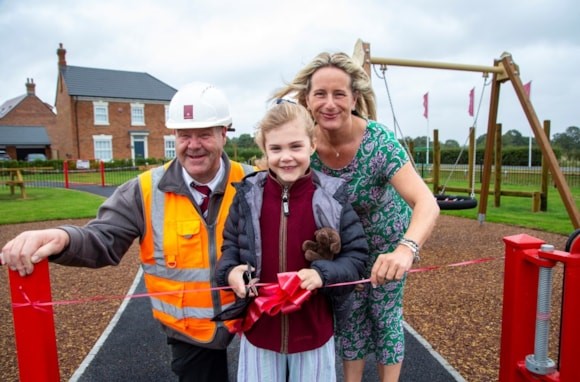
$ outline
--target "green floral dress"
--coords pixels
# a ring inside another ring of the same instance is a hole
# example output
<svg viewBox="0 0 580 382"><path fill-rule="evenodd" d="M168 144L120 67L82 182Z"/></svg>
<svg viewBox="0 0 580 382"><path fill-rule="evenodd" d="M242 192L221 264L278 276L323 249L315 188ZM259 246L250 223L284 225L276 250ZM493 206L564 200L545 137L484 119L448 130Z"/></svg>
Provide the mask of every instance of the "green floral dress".
<svg viewBox="0 0 580 382"><path fill-rule="evenodd" d="M370 271L378 255L392 252L407 230L410 221L412 210L389 182L392 177L409 159L407 153L394 136L385 126L375 121L369 120L360 146L353 160L342 169L332 169L323 164L316 152L311 157L311 167L329 175L342 178L346 180L351 203L361 219L368 242L370 257L366 277L370 277ZM366 355L374 353L377 361L385 365L389 365L402 362L404 355L404 333L402 323L402 310L403 291L405 279L398 282L391 282L373 289L369 283L365 283L365 290L355 293L352 311L347 323L336 333L337 344L340 356L346 360L364 359Z"/></svg>

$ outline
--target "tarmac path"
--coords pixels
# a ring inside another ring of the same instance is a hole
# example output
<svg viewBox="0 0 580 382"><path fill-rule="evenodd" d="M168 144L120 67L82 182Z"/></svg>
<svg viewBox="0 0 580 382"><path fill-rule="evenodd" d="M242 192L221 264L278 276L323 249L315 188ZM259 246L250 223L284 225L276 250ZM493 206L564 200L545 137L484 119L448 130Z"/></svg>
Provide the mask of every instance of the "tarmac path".
<svg viewBox="0 0 580 382"><path fill-rule="evenodd" d="M157 322L152 317L150 302L148 298L125 299L114 317L89 354L69 381L77 382L125 381L129 380L143 382L178 381L170 369L171 355L170 347L166 343L166 338ZM436 382L465 381L421 336L405 323L405 357L400 382ZM230 382L236 381L237 358L239 350L239 341L236 336L228 348ZM115 187L86 186L72 186L72 188L108 197L114 192ZM373 358L367 361L362 381L379 381ZM136 277L128 294L138 294L147 292L145 291L141 270ZM337 356L337 382L343 381L342 364Z"/></svg>

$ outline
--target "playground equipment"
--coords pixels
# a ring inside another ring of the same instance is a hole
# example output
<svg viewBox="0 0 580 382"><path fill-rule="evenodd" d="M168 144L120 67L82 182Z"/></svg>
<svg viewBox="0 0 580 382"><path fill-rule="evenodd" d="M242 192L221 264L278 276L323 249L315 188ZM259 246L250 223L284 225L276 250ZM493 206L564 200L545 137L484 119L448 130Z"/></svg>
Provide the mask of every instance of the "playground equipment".
<svg viewBox="0 0 580 382"><path fill-rule="evenodd" d="M577 327L580 317L580 296L577 292L580 287L580 230L576 230L570 237L566 245L566 252L555 250L553 246L529 235L517 235L504 238L505 246L505 267L499 381L504 382L547 381L558 381L567 382L580 381L580 369L576 360L580 344L580 331ZM564 275L562 289L562 303L560 329L559 359L555 361L548 357L548 336L550 324L550 317L553 267L559 262L564 263Z"/></svg>
<svg viewBox="0 0 580 382"><path fill-rule="evenodd" d="M438 137L438 131L434 129L434 142L435 152L433 164L433 191L437 200L440 209L448 210L469 209L477 207L477 201L475 198L475 134L475 125L470 130L468 138L469 142L468 161L468 169L469 189L447 187L447 184L453 173L460 159L463 152L463 147L460 152L452 169L445 183L441 187L439 184L439 178L441 165L440 162L440 145ZM445 194L446 190L455 191L470 192L469 196L454 196Z"/></svg>
<svg viewBox="0 0 580 382"><path fill-rule="evenodd" d="M439 206L441 210L450 210L469 209L477 207L477 200L472 196L466 196L450 195L442 193L434 195Z"/></svg>
<svg viewBox="0 0 580 382"><path fill-rule="evenodd" d="M475 139L474 128L470 128L468 157L469 161L467 167L468 171L469 187L447 186L447 180L444 184L439 185L441 169L439 158L440 147L437 128L433 131L434 135L434 159L432 169L432 178L424 180L428 183L432 183L433 191L436 195L441 209L461 209L474 208L477 206L477 202L474 198L446 195L446 191L466 193L471 192L472 197L476 193L481 193L481 190L475 188ZM497 125L495 158L494 167L495 171L494 188L494 207L500 207L501 201L501 196L519 197L532 198L532 212L547 211L547 200L549 189L549 183L548 168L546 162L542 159L540 178L541 185L539 190L535 191L515 191L502 189L502 177L504 173L501 152L502 148L501 139L501 124ZM544 129L549 136L550 125L550 121L544 121ZM449 174L448 181L454 170L453 168ZM447 205L442 206L445 202Z"/></svg>
<svg viewBox="0 0 580 382"><path fill-rule="evenodd" d="M445 184L440 189L438 182L439 177L434 175L435 181L433 182L435 197L440 208L448 210L467 209L475 208L477 204L474 187L475 181L475 173L474 169L475 163L475 150L471 148L474 144L475 130L484 93L485 87L490 84L486 81L488 74L484 72L483 81L483 87L478 105L477 111L474 115L474 120L467 139L471 141L469 163L470 181L471 193L467 196L449 195L445 194L446 186L463 153L465 145L463 145L451 172ZM396 134L398 132L402 138L402 143L407 151L412 164L416 167L413 158L413 152L406 140L397 119L386 75L387 65L381 63L380 68L381 73L375 72L379 78L383 79L393 119L393 126ZM434 133L433 168L439 171L440 167L439 158L437 155L440 151L439 147L438 132L435 128ZM429 143L428 145L428 139L425 149L428 164Z"/></svg>
<svg viewBox="0 0 580 382"><path fill-rule="evenodd" d="M370 77L371 65L387 65L480 72L492 74L490 105L485 153L484 158L483 174L478 217L480 223L484 223L487 206L487 202L491 177L499 102L500 86L503 82L509 81L511 82L539 146L546 161L574 229L580 228L580 213L571 194L570 189L562 172L558 165L557 159L551 147L530 100L519 76L519 69L509 53L503 53L499 59L494 60L494 66L486 66L411 60L392 58L371 57L370 44L359 39L355 45L353 57L365 70Z"/></svg>

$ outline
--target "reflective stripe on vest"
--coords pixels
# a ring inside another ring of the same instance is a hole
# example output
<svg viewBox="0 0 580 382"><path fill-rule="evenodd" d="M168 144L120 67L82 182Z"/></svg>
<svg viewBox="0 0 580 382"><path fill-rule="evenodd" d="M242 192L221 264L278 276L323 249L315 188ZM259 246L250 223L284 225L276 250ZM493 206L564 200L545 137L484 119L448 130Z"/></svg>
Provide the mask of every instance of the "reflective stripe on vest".
<svg viewBox="0 0 580 382"><path fill-rule="evenodd" d="M235 296L231 291L209 291L214 285L210 279L210 272L221 255L222 235L225 222L235 191L231 183L240 181L245 174L245 168L237 162L230 162L231 166L226 188L220 205L215 224L207 226L188 196L162 192L158 189L158 185L169 164L144 173L139 176L143 201L146 229L141 244L141 257L146 287L150 294L154 317L167 326L201 343L211 342L220 323L213 322L209 319L220 311L220 305L225 308L234 302Z"/></svg>

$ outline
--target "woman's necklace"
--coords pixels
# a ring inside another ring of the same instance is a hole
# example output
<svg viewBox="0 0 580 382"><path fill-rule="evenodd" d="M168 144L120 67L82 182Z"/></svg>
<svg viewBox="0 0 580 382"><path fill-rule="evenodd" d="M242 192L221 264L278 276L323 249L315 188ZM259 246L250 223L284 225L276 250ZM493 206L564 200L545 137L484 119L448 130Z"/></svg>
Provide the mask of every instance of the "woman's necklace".
<svg viewBox="0 0 580 382"><path fill-rule="evenodd" d="M341 154L339 150L337 150L333 144L331 144L329 140L326 140L328 146L334 153L335 158L339 158Z"/></svg>
<svg viewBox="0 0 580 382"><path fill-rule="evenodd" d="M335 145L333 145L328 137L325 137L324 140L332 152L334 152L334 157L336 158L340 158L341 154L341 152L340 151L336 149Z"/></svg>
<svg viewBox="0 0 580 382"><path fill-rule="evenodd" d="M335 149L334 146L330 145L335 154L335 157L338 158L340 157L340 152Z"/></svg>

